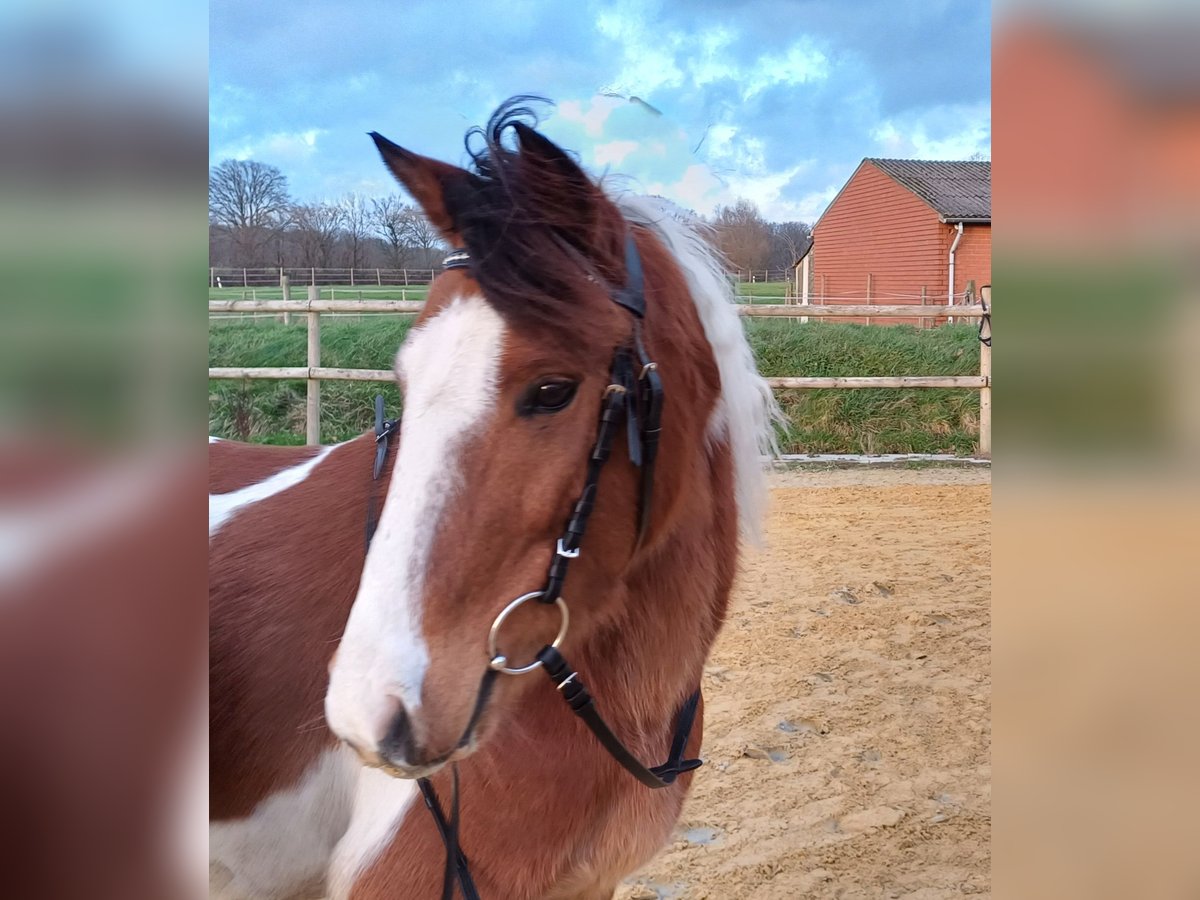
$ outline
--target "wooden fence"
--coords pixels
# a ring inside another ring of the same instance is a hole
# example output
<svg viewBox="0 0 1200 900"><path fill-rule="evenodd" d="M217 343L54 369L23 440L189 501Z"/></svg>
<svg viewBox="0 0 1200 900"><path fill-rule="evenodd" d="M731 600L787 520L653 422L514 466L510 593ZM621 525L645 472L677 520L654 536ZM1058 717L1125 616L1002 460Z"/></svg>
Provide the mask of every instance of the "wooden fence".
<svg viewBox="0 0 1200 900"><path fill-rule="evenodd" d="M310 444L320 443L320 381L339 380L389 382L394 379L393 371L323 367L320 363L320 314L325 313L419 313L424 302L388 300L321 300L315 287L309 286L310 300L209 300L209 314L246 312L306 315L308 332L307 366L292 367L221 367L209 369L209 379L234 379L307 380L306 440ZM967 376L918 376L827 377L791 376L766 378L772 389L805 389L956 388L980 391L979 455L992 456L990 287L982 288L982 304L946 307L957 319L981 320L980 373ZM740 315L755 317L814 318L913 318L914 305L748 305L736 307Z"/></svg>
<svg viewBox="0 0 1200 900"><path fill-rule="evenodd" d="M267 288L279 286L281 278L286 277L292 285L403 287L426 285L440 272L441 268L327 267L288 267L210 267L210 289L233 288ZM729 269L728 274L731 280L741 283L791 282L791 269Z"/></svg>

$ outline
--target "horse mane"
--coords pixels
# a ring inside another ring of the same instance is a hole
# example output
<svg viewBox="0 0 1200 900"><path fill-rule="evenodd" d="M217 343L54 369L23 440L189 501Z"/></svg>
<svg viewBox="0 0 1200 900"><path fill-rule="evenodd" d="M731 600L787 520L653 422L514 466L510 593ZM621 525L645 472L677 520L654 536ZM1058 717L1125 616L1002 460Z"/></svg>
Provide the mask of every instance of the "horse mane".
<svg viewBox="0 0 1200 900"><path fill-rule="evenodd" d="M728 441L734 463L735 489L742 535L753 544L760 544L762 523L768 494L763 471L763 457L776 458L779 454L774 425L785 420L769 386L759 373L736 306L736 297L715 243L708 236L709 226L664 198L622 194L614 200L628 222L648 228L665 246L683 272L720 373L721 395L707 428L709 442Z"/></svg>
<svg viewBox="0 0 1200 900"><path fill-rule="evenodd" d="M465 140L473 178L461 184L446 186L446 207L471 258L471 272L483 289L486 299L503 315L561 329L568 325L578 336L579 318L571 315L581 289L581 270L603 286L621 285L625 278L624 249L625 224L618 210L567 153L534 131L539 121L534 104L550 102L537 96L516 96L501 104L485 127L470 130Z"/></svg>

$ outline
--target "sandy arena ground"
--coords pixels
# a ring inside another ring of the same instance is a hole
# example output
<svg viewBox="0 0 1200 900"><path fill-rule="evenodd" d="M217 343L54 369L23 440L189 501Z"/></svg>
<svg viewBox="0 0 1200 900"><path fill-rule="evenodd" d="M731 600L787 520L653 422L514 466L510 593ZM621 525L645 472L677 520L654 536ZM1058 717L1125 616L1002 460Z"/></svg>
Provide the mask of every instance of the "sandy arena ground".
<svg viewBox="0 0 1200 900"><path fill-rule="evenodd" d="M696 780L674 843L616 894L619 900L785 898L941 898L990 894L990 471L986 469L853 469L777 473L765 552L747 556L726 625L706 673L705 765Z"/></svg>

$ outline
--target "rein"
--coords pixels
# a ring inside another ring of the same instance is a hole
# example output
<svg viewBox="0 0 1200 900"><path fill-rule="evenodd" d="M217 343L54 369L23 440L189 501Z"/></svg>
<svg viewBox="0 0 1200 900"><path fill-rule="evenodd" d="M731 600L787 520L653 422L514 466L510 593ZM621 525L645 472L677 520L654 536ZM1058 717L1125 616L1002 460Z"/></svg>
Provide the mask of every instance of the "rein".
<svg viewBox="0 0 1200 900"><path fill-rule="evenodd" d="M701 697L699 688L681 705L667 761L657 766L645 766L616 735L602 717L582 681L558 649L568 630L569 612L562 590L571 560L577 558L597 496L600 474L623 424L631 460L641 473L636 551L644 542L652 512L655 463L661 430L663 387L657 364L650 359L643 344L641 328L645 312L644 278L640 257L632 233L627 233L625 246L627 282L624 288L611 292L611 300L634 314L631 340L614 351L609 383L604 393L596 441L589 456L584 487L554 552L544 589L522 595L509 603L495 618L488 635L489 667L483 678L472 717L459 746L467 742L498 674L521 675L542 667L568 705L618 764L649 789L670 787L680 775L700 767L702 760L683 758ZM523 603L536 598L540 603L557 605L563 618L557 636L528 665L513 667L498 648L499 631L507 617ZM452 764L453 786L448 819L428 778L416 780L446 849L442 900L452 899L456 880L465 900L480 900L459 842L459 778L457 764ZM372 480L378 480L400 420L385 420L382 395L376 397L375 416L376 453ZM456 247L444 262L443 269L470 268L470 254ZM377 524L374 495L371 491L366 536L369 545Z"/></svg>

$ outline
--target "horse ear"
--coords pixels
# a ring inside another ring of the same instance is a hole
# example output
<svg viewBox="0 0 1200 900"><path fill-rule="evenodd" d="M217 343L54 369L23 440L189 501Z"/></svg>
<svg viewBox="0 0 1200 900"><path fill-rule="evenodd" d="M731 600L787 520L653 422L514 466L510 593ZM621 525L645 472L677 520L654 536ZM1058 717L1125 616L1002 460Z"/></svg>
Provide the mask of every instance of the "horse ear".
<svg viewBox="0 0 1200 900"><path fill-rule="evenodd" d="M376 132L370 132L371 136L386 166L420 206L429 220L453 247L461 243L446 194L468 187L472 175L463 169L413 153L395 144Z"/></svg>
<svg viewBox="0 0 1200 900"><path fill-rule="evenodd" d="M522 157L536 166L543 172L555 177L570 188L579 191L591 192L596 188L589 177L565 151L534 129L520 122L516 122L513 126L516 133Z"/></svg>
<svg viewBox="0 0 1200 900"><path fill-rule="evenodd" d="M606 249L597 256L601 259L618 254L621 238L598 229L602 218L600 211L604 202L603 193L572 157L556 144L529 126L519 122L514 124L520 151L520 163L530 181L541 186L541 191L550 207L564 211L556 229L581 252L590 255L599 247ZM617 278L619 273L601 270L606 277Z"/></svg>

